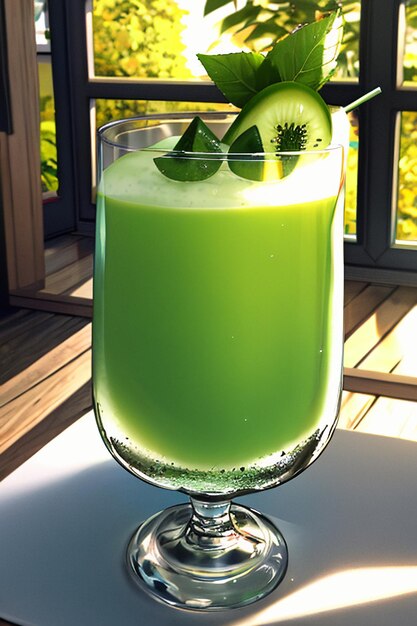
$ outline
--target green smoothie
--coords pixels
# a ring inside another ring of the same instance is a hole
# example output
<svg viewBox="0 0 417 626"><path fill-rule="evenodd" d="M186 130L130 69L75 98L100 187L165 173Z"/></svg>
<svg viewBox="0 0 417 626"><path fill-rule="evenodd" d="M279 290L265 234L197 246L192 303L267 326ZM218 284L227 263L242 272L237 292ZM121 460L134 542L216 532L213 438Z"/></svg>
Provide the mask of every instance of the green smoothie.
<svg viewBox="0 0 417 626"><path fill-rule="evenodd" d="M96 253L94 316L94 391L102 428L129 451L129 463L134 465L134 456L188 469L221 471L257 463L291 449L311 436L323 421L331 384L332 421L337 401L341 356L339 294L334 291L332 234L337 186L324 189L317 183L305 202L298 179L266 184L242 180L224 166L211 178L199 183L184 183L167 180L153 165L153 153L134 152L119 159L104 172L99 199L99 227L104 235Z"/></svg>

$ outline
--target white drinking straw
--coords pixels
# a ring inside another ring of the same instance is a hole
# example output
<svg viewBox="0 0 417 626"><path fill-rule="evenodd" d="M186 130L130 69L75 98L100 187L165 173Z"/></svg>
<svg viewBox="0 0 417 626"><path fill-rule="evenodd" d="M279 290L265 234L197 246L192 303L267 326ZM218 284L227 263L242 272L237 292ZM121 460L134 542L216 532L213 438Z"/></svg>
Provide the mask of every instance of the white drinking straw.
<svg viewBox="0 0 417 626"><path fill-rule="evenodd" d="M351 111L363 103L371 99L382 92L381 88L377 87L353 102L343 108L346 113L350 112Z"/></svg>

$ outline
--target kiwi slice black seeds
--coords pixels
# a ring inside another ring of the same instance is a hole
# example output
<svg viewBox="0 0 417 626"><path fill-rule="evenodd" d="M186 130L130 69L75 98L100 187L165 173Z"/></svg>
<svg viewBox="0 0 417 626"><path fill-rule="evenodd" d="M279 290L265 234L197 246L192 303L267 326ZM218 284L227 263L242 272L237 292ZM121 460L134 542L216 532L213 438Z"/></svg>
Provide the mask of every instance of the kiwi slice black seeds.
<svg viewBox="0 0 417 626"><path fill-rule="evenodd" d="M237 137L254 124L257 126L265 152L270 151L277 156L281 152L312 150L326 147L330 142L332 134L331 117L329 109L319 94L305 85L291 81L272 84L256 94L243 108L223 138L224 143L231 145Z"/></svg>
<svg viewBox="0 0 417 626"><path fill-rule="evenodd" d="M297 125L293 122L289 124L285 121L284 125L279 124L276 126L277 134L275 138L271 139L271 143L275 144L277 152L296 151L304 150L306 148L307 138L307 129L306 124Z"/></svg>

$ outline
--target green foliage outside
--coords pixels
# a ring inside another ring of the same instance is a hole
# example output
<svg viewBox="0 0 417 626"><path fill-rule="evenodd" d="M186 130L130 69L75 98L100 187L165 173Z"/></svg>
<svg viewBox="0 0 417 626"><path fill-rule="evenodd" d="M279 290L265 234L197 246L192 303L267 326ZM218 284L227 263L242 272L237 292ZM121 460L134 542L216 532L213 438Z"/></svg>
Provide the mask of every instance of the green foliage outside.
<svg viewBox="0 0 417 626"><path fill-rule="evenodd" d="M344 224L345 235L356 235L356 218L357 196L358 157L359 138L358 119L352 112L349 116L351 126L350 128L349 147L347 159L346 180L346 186Z"/></svg>
<svg viewBox="0 0 417 626"><path fill-rule="evenodd" d="M51 65L47 63L38 63L40 90L40 145L41 167L41 183L43 192L57 191L58 187L56 139L55 114L52 80L51 69Z"/></svg>
<svg viewBox="0 0 417 626"><path fill-rule="evenodd" d="M131 78L187 79L191 77L191 72L187 67L181 35L185 28L180 19L185 15L185 11L179 9L175 0L94 0L93 25L95 75ZM155 112L166 112L170 107L165 103L141 101L106 100L102 99L96 102L97 127L109 120Z"/></svg>
<svg viewBox="0 0 417 626"><path fill-rule="evenodd" d="M403 112L401 118L401 136L398 175L397 196L398 215L396 229L396 238L403 241L417 241L417 113L413 112Z"/></svg>
<svg viewBox="0 0 417 626"><path fill-rule="evenodd" d="M57 153L56 144L56 127L54 121L44 120L46 121L41 121L40 129L41 145L41 176L42 192L58 191Z"/></svg>
<svg viewBox="0 0 417 626"><path fill-rule="evenodd" d="M397 211L396 238L401 241L417 241L417 112L402 112L401 117L400 149L399 154L397 190ZM406 28L404 46L403 69L403 79L406 86L417 87L417 0L408 0L405 4Z"/></svg>
<svg viewBox="0 0 417 626"><path fill-rule="evenodd" d="M406 23L406 27L403 63L403 81L416 87L417 77L417 42L415 35L417 32L417 0L409 0L405 2Z"/></svg>
<svg viewBox="0 0 417 626"><path fill-rule="evenodd" d="M180 21L185 12L179 9L175 0L94 0L93 21L94 53L95 74L99 76L113 76L159 78L178 78L185 79L192 76L186 66L186 60L182 53L185 48L181 41L181 35L184 28Z"/></svg>

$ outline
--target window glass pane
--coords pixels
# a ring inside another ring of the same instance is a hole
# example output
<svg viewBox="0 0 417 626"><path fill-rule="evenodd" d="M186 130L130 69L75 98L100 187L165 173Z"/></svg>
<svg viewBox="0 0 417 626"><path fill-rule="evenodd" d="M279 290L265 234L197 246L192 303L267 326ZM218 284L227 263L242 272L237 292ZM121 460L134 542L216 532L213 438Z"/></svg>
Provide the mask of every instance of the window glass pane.
<svg viewBox="0 0 417 626"><path fill-rule="evenodd" d="M358 288L358 283L347 281L345 287L344 325L345 329L344 364L345 368L356 368L386 375L391 373L396 375L417 377L417 352L415 348L417 340L417 306L414 292L407 288L390 285L368 283Z"/></svg>
<svg viewBox="0 0 417 626"><path fill-rule="evenodd" d="M357 231L356 225L357 207L357 190L358 168L359 132L359 122L357 114L354 111L348 114L351 126L350 129L349 148L347 161L346 182L345 211L345 234L347 238L355 240Z"/></svg>
<svg viewBox="0 0 417 626"><path fill-rule="evenodd" d="M401 82L408 87L417 87L417 0L409 0L401 6L400 15L399 49L402 54L402 69L403 73Z"/></svg>
<svg viewBox="0 0 417 626"><path fill-rule="evenodd" d="M183 79L192 78L192 72L187 62L189 55L184 37L187 27L185 19L189 16L189 11L180 6L188 3L171 0L121 0L117 2L113 0L93 0L93 27L94 73L98 76L130 77L135 78ZM193 4L202 4L197 0L193 0Z"/></svg>
<svg viewBox="0 0 417 626"><path fill-rule="evenodd" d="M54 197L58 188L56 139L55 110L52 77L52 69L49 55L38 55L38 62L39 83L40 91L40 140L41 162L41 173L42 189L44 197Z"/></svg>
<svg viewBox="0 0 417 626"><path fill-rule="evenodd" d="M401 117L399 145L399 152L397 186L396 223L396 240L399 242L417 242L417 112L402 112Z"/></svg>
<svg viewBox="0 0 417 626"><path fill-rule="evenodd" d="M40 104L40 142L41 164L41 179L43 196L44 200L55 196L58 188L57 165L55 110L51 62L49 28L48 7L46 0L34 0L34 10L38 68Z"/></svg>
<svg viewBox="0 0 417 626"><path fill-rule="evenodd" d="M361 9L361 1L354 2L345 2L341 5L344 18L344 33L342 46L338 61L338 67L335 73L333 80L357 82L359 75L360 66L359 51L360 29Z"/></svg>
<svg viewBox="0 0 417 626"><path fill-rule="evenodd" d="M203 0L93 0L92 24L93 28L93 59L91 72L96 76L136 78L183 79L196 79L206 77L202 66L196 57L197 52L219 53L243 50L265 51L278 39L300 24L313 21L318 13L337 8L336 0L295 1L291 3L245 0L218 2L216 11L209 11L214 2ZM357 79L359 72L359 56L360 1L346 3L343 9L345 18L345 31L338 72L334 79Z"/></svg>

